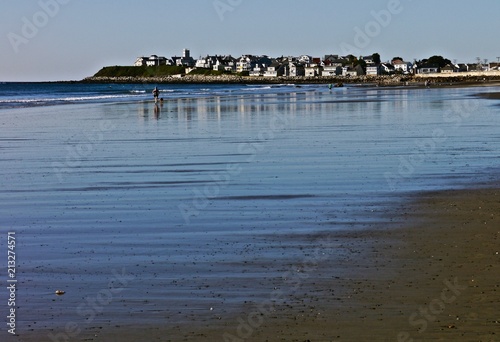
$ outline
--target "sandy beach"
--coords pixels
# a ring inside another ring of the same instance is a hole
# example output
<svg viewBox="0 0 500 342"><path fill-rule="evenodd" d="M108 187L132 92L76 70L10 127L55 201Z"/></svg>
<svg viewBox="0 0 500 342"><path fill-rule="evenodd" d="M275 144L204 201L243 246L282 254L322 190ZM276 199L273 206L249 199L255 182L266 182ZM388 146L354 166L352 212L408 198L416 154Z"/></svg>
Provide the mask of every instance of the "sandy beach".
<svg viewBox="0 0 500 342"><path fill-rule="evenodd" d="M23 334L21 341L79 340L93 341L321 341L498 341L500 330L500 318L498 308L500 293L498 281L500 222L500 188L493 185L477 189L425 192L413 196L404 203L395 203L392 209L379 213L387 222L368 229L320 233L313 235L294 234L276 237L267 244L295 249L299 256L294 260L282 260L279 265L249 260L241 265L242 278L231 286L252 292L248 296L256 298L243 304L203 304L190 293L183 297L183 303L170 302L174 309L163 324L158 320L150 319L150 324L136 324L132 314L121 313L122 325L101 322L88 326L74 339L70 338L71 327L64 333L56 329ZM224 276L211 281L207 288L225 289ZM275 270L276 278L269 279L254 270L261 268L268 274ZM154 319L154 312L142 314ZM162 272L160 265L150 271ZM336 257L332 257L331 248L336 250ZM223 272L224 265L219 265L218 271ZM147 291L146 286L134 289Z"/></svg>
<svg viewBox="0 0 500 342"><path fill-rule="evenodd" d="M271 305L268 300L249 303L245 311L229 313L206 322L195 321L179 325L175 332L158 326L131 329L138 337L128 338L130 332L127 328L114 330L112 335L100 335L106 340L121 333L120 341L139 341L141 335L160 341L411 341L498 341L500 332L500 318L498 308L500 300L500 287L498 281L500 250L500 188L490 188L422 193L393 212L383 213L388 220L386 225L360 232L326 233L308 237L288 236L281 240L320 241L321 252L306 243L301 246L312 253L296 264L289 264L304 274L289 274L289 279L277 279L273 284L275 289L268 297L278 299ZM333 262L321 253L328 253L328 247L344 250L343 257ZM253 265L270 268L274 265ZM247 279L251 283L262 279Z"/></svg>
<svg viewBox="0 0 500 342"><path fill-rule="evenodd" d="M327 262L312 273L307 285L301 292L304 298L310 299L309 303L290 308L287 313L281 312L264 324L262 330L255 329L255 341L492 341L498 341L500 330L500 318L498 308L500 297L498 280L500 221L498 214L500 207L500 190L496 188L489 189L450 191L423 193L392 213L387 212L387 229L378 229L330 237L351 245L343 262L334 266ZM324 272L326 267L333 273L329 279Z"/></svg>
<svg viewBox="0 0 500 342"><path fill-rule="evenodd" d="M498 244L500 203L498 181L498 109L494 95L484 99L475 95L479 92L495 94L497 87L424 89L347 87L330 91L327 87L312 85L297 87L241 86L205 88L194 86L163 89L166 98L162 107L146 100L12 108L1 111L2 177L0 215L5 232L0 240L4 251L7 230L16 232L16 335L1 331L1 341L257 341L498 341ZM121 93L145 94L146 89L121 86ZM7 303L8 289L0 291L0 302Z"/></svg>

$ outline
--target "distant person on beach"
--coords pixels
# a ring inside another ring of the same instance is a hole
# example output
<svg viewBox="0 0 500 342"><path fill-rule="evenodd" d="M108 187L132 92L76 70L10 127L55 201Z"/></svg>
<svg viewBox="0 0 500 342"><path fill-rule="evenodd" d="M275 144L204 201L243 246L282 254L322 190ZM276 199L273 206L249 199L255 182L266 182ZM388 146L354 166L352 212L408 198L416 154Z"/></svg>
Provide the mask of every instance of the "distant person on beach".
<svg viewBox="0 0 500 342"><path fill-rule="evenodd" d="M156 104L158 101L158 99L160 91L159 91L157 87L155 87L155 88L152 93L153 93L154 99Z"/></svg>

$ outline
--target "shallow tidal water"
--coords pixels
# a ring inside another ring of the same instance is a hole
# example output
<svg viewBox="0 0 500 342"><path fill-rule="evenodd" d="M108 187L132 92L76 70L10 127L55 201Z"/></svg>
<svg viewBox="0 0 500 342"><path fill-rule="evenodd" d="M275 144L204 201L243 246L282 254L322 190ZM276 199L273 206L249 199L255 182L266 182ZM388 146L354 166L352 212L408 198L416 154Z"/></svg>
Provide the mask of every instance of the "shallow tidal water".
<svg viewBox="0 0 500 342"><path fill-rule="evenodd" d="M481 92L494 92L496 88L453 88L431 89L350 87L331 90L324 86L306 86L271 92L253 92L197 97L169 97L158 107L151 101L61 105L42 107L5 109L0 111L0 225L4 250L7 231L16 231L17 244L18 310L18 334L44 328L61 331L61 321L70 320L83 329L80 337L97 325L118 325L131 320L175 324L199 317L213 318L213 309L224 305L226 313L248 301L267 296L273 279L279 277L284 265L292 265L317 247L316 241L289 238L339 231L367 228L390 220L383 208L414 191L461 187L492 180L498 167L500 144L500 101L479 99L471 95ZM100 294L101 305L97 311L88 302ZM103 298L103 289L115 289L111 298ZM56 289L67 291L64 296L54 297ZM0 302L6 301L7 292L0 292Z"/></svg>

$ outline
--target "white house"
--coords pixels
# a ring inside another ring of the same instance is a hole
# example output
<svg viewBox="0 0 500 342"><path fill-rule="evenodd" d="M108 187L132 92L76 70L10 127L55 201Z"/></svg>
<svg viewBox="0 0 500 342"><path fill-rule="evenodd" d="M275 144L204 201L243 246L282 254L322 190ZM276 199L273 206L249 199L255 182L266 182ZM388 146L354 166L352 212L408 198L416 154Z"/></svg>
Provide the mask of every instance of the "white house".
<svg viewBox="0 0 500 342"><path fill-rule="evenodd" d="M453 73L458 72L459 68L457 65L449 64L442 68L441 69L441 73Z"/></svg>
<svg viewBox="0 0 500 342"><path fill-rule="evenodd" d="M395 71L400 71L404 73L404 74L408 74L411 70L413 65L411 64L413 63L403 61L399 59L396 59L392 61L392 65L394 66Z"/></svg>
<svg viewBox="0 0 500 342"><path fill-rule="evenodd" d="M218 64L220 59L218 56L208 56L208 55L205 57L201 57L197 60L195 66L198 68L203 68L212 69L214 65Z"/></svg>
<svg viewBox="0 0 500 342"><path fill-rule="evenodd" d="M381 63L379 67L379 74L392 74L395 72L395 68L392 64L388 63Z"/></svg>
<svg viewBox="0 0 500 342"><path fill-rule="evenodd" d="M358 72L357 71L354 67L350 66L345 66L343 67L342 68L342 75L345 76L350 77L354 77L358 76Z"/></svg>
<svg viewBox="0 0 500 342"><path fill-rule="evenodd" d="M314 77L319 76L323 73L322 72L323 67L316 65L312 65L314 66L306 66L305 69L305 76L308 77Z"/></svg>
<svg viewBox="0 0 500 342"><path fill-rule="evenodd" d="M417 73L420 74L426 74L439 73L439 67L437 66L422 66L417 69Z"/></svg>
<svg viewBox="0 0 500 342"><path fill-rule="evenodd" d="M273 62L270 66L267 67L267 69L264 74L265 77L274 77L283 76L284 74L285 69L284 65L277 62Z"/></svg>
<svg viewBox="0 0 500 342"><path fill-rule="evenodd" d="M250 71L257 65L255 56L249 55L243 55L237 60L236 65L236 70L237 72Z"/></svg>
<svg viewBox="0 0 500 342"><path fill-rule="evenodd" d="M212 68L212 65L209 56L205 56L207 57L201 57L196 60L195 67L198 68Z"/></svg>
<svg viewBox="0 0 500 342"><path fill-rule="evenodd" d="M233 56L229 55L221 58L217 61L217 64L218 65L214 66L214 70L217 66L218 70L222 69L226 71L232 72L236 71L236 67L237 59L232 57Z"/></svg>
<svg viewBox="0 0 500 342"><path fill-rule="evenodd" d="M254 77L264 76L265 73L267 69L267 66L262 64L257 64L249 73L250 76L256 76Z"/></svg>
<svg viewBox="0 0 500 342"><path fill-rule="evenodd" d="M213 65L212 64L212 69L216 71L224 71L226 70L226 66L223 62L223 59L221 58L217 58L217 59ZM231 70L232 69L228 70L231 71Z"/></svg>
<svg viewBox="0 0 500 342"><path fill-rule="evenodd" d="M500 62L496 62L494 63L490 63L489 66L490 71L496 71L500 70Z"/></svg>
<svg viewBox="0 0 500 342"><path fill-rule="evenodd" d="M136 61L136 66L145 65L149 66L153 66L166 65L167 63L167 58L162 56L152 55L151 56L147 58L143 57L139 57ZM139 64L139 63L143 63L144 64Z"/></svg>
<svg viewBox="0 0 500 342"><path fill-rule="evenodd" d="M294 77L301 76L305 76L305 69L303 64L296 62L290 62L288 65L288 76Z"/></svg>
<svg viewBox="0 0 500 342"><path fill-rule="evenodd" d="M303 64L311 64L313 60L314 59L310 56L306 55L300 55L302 56L298 57L298 62L302 63Z"/></svg>
<svg viewBox="0 0 500 342"><path fill-rule="evenodd" d="M325 76L336 76L338 73L338 66L336 65L326 65L323 67L322 74L320 75Z"/></svg>
<svg viewBox="0 0 500 342"><path fill-rule="evenodd" d="M379 74L379 69L380 71L379 65L372 64L374 65L367 66L366 69L366 75L374 76L378 76Z"/></svg>
<svg viewBox="0 0 500 342"><path fill-rule="evenodd" d="M146 65L146 61L147 61L149 57L137 57L136 62L135 60L134 66L144 66Z"/></svg>

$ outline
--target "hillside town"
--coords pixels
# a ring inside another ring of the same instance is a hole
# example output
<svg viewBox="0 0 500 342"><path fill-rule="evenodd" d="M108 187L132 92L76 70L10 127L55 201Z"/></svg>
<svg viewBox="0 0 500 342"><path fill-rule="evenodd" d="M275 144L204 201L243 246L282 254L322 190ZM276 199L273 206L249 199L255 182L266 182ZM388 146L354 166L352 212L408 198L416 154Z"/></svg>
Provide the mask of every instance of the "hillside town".
<svg viewBox="0 0 500 342"><path fill-rule="evenodd" d="M500 62L490 62L486 59L477 58L476 63L459 63L453 62L440 56L435 56L419 61L415 60L411 62L401 57L395 57L383 63L379 54L357 57L352 55L342 56L334 54L326 55L322 58L308 55L279 57L275 58L264 55L259 56L253 55L244 55L235 58L230 55L217 55L200 57L196 59L191 56L189 49L185 49L181 56L174 56L170 58L154 55L147 57L137 57L134 66L156 66L167 65L184 67L186 75L196 69L212 70L249 76L264 77L291 77L342 76L346 77L391 75L444 74L479 72L500 71Z"/></svg>

